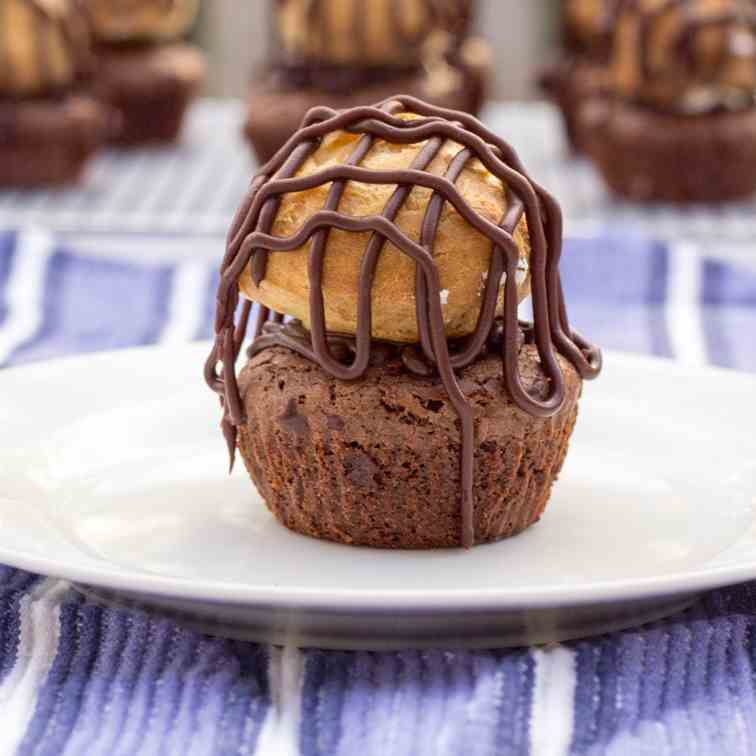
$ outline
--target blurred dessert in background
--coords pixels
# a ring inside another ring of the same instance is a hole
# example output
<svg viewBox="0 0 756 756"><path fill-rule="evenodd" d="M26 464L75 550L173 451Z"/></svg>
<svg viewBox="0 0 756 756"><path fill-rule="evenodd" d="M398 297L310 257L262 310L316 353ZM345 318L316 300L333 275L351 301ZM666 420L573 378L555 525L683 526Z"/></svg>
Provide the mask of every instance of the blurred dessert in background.
<svg viewBox="0 0 756 756"><path fill-rule="evenodd" d="M756 190L756 4L751 0L636 0L620 4L611 48L608 91L588 97L578 111L578 129L589 153L612 190L633 200L698 201L720 201L747 196Z"/></svg>
<svg viewBox="0 0 756 756"><path fill-rule="evenodd" d="M97 69L93 81L93 89L97 96L117 109L121 114L122 126L115 140L122 146L171 142L178 138L188 104L197 94L205 78L205 60L198 48L181 41L194 22L198 12L199 0L84 0L96 43Z"/></svg>
<svg viewBox="0 0 756 756"><path fill-rule="evenodd" d="M0 185L24 187L66 183L78 178L87 160L106 140L109 122L109 110L93 99L77 91L79 77L90 69L92 63L90 38L85 18L76 0L0 0L0 135Z"/></svg>
<svg viewBox="0 0 756 756"><path fill-rule="evenodd" d="M421 97L439 106L477 113L482 105L491 68L490 48L482 38L470 36L470 27L475 7L474 0L408 0L398 3L393 0L272 0L270 10L272 47L266 65L252 83L248 102L249 110L245 132L261 162L266 162L299 126L306 112L313 107L323 105L340 109L381 100L401 92Z"/></svg>
<svg viewBox="0 0 756 756"><path fill-rule="evenodd" d="M568 143L573 152L581 152L585 149L577 120L577 114L581 104L587 98L603 92L608 84L608 65L612 34L622 0L562 0L562 11L564 35L564 48L555 60L541 72L540 83L547 96L558 106L562 114Z"/></svg>

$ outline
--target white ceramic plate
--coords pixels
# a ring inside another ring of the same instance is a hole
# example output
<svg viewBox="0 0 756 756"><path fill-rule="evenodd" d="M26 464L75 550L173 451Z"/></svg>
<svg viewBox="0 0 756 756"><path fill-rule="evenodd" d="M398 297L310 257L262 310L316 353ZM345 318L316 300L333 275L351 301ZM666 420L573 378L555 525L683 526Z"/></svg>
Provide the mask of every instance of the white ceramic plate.
<svg viewBox="0 0 756 756"><path fill-rule="evenodd" d="M567 463L542 522L514 539L468 551L392 552L340 546L295 535L274 522L240 466L232 477L226 475L226 451L218 430L219 406L200 378L207 345L131 350L33 365L0 373L0 562L74 581L101 601L129 601L177 613L214 630L245 637L343 647L469 644L494 645L572 637L654 618L689 603L698 591L756 577L756 404L756 378L732 372L685 368L669 362L618 354L607 354L604 375L585 386L580 417Z"/></svg>

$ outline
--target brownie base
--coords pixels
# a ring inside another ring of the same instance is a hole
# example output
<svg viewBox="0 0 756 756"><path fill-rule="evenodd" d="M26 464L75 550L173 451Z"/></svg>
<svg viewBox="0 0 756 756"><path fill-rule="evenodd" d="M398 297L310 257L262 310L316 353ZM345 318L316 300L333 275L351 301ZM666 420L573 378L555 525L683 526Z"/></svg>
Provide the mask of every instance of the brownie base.
<svg viewBox="0 0 756 756"><path fill-rule="evenodd" d="M686 116L660 112L638 105L600 98L585 103L580 110L580 127L586 135L588 152L611 190L617 194L635 201L700 202L717 202L744 198L756 192L756 108L741 112Z"/></svg>
<svg viewBox="0 0 756 756"><path fill-rule="evenodd" d="M112 112L96 100L86 96L72 94L56 98L21 101L0 101L0 186L22 188L65 185L79 179L87 162L106 141L112 126Z"/></svg>
<svg viewBox="0 0 756 756"><path fill-rule="evenodd" d="M577 154L587 151L586 135L581 127L579 116L580 109L587 99L599 96L606 90L606 67L589 60L569 56L560 60L546 68L540 76L539 83L542 90L560 111L567 143L571 151Z"/></svg>
<svg viewBox="0 0 756 756"><path fill-rule="evenodd" d="M238 447L250 476L273 515L287 527L302 534L347 544L386 548L422 549L461 546L460 422L439 380L409 376L397 361L368 371L362 380L342 383L325 374L317 365L286 349L275 347L250 359L238 379L248 419L239 429ZM572 367L562 360L567 396L563 409L553 418L535 418L519 409L507 395L502 382L500 357L488 356L463 370L460 384L474 406L476 439L474 490L474 531L477 545L520 533L541 517L565 457L576 417L582 381ZM544 395L548 388L534 346L524 346L519 354L523 383L532 393Z"/></svg>
<svg viewBox="0 0 756 756"><path fill-rule="evenodd" d="M313 107L325 106L337 109L345 109L361 105L376 103L398 94L415 96L437 106L466 112L477 115L484 101L488 76L485 70L459 65L460 85L443 93L434 93L427 90L427 76L423 73L399 76L353 90L335 92L316 88L286 88L274 70L265 72L251 84L247 100L247 115L243 130L260 164L267 162L299 127L306 113Z"/></svg>
<svg viewBox="0 0 756 756"><path fill-rule="evenodd" d="M111 138L112 143L122 146L132 146L154 143L172 143L179 137L187 108L198 92L204 80L205 70L204 58L198 49L182 43L147 45L103 45L98 48L98 71L93 83L95 94L120 113L121 127Z"/></svg>

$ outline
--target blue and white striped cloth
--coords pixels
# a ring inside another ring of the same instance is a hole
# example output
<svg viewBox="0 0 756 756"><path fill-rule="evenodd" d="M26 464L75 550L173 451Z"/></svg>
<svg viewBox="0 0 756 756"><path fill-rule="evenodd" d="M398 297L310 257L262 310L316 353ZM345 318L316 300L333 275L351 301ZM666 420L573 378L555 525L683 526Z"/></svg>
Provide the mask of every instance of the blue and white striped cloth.
<svg viewBox="0 0 756 756"><path fill-rule="evenodd" d="M213 639L184 629L167 618L133 611L101 609L71 591L65 583L0 566L0 754L70 755L213 754L408 756L434 755L690 754L756 754L756 585L717 591L683 614L647 626L594 639L535 649L480 651L333 652L272 647ZM90 257L64 246L44 230L24 229L0 234L0 365L153 342L172 342L209 337L216 274L212 265L194 261L153 265ZM690 245L674 246L621 236L568 242L563 275L573 322L606 347L756 371L756 335L756 264L740 267L709 257Z"/></svg>

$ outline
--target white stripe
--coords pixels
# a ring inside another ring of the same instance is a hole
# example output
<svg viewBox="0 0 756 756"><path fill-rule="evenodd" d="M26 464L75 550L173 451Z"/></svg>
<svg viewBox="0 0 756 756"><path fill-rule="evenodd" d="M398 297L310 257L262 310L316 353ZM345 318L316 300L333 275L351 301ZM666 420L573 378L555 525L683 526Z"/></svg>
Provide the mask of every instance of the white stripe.
<svg viewBox="0 0 756 756"><path fill-rule="evenodd" d="M54 241L52 235L45 231L27 227L18 232L16 253L6 291L6 301L8 305L8 313L4 324L0 326L0 365L7 361L13 352L36 333L42 322L43 291L46 268L54 248Z"/></svg>
<svg viewBox="0 0 756 756"><path fill-rule="evenodd" d="M52 579L46 579L20 601L20 634L15 666L0 686L0 754L13 754L21 743L34 712L38 694L47 677L57 652L60 634L59 601L70 588L68 583Z"/></svg>
<svg viewBox="0 0 756 756"><path fill-rule="evenodd" d="M210 186L209 181L214 172L218 171L218 167L223 165L224 156L221 152L208 146L201 158L193 168L189 179L185 181L173 200L170 213L165 215L163 222L164 227L182 229L188 224L192 224L195 215L189 213L189 209L199 200L202 204L218 185Z"/></svg>
<svg viewBox="0 0 756 756"><path fill-rule="evenodd" d="M161 342L170 344L183 343L196 337L201 326L203 318L202 299L207 287L209 266L202 261L196 260L178 265L173 276L172 287L168 315L168 320L161 336Z"/></svg>
<svg viewBox="0 0 756 756"><path fill-rule="evenodd" d="M574 700L576 677L574 652L563 646L533 650L535 665L535 677L530 728L531 753L535 756L562 756L569 752L573 732Z"/></svg>
<svg viewBox="0 0 756 756"><path fill-rule="evenodd" d="M706 347L703 332L703 323L701 305L703 260L696 246L689 243L678 243L669 246L669 267L667 301L667 324L673 355L680 362L687 365L703 365L707 363Z"/></svg>
<svg viewBox="0 0 756 756"><path fill-rule="evenodd" d="M228 213L226 209L230 205L234 211L239 203L239 198L244 193L249 182L248 177L250 169L246 172L229 170L215 188L205 207L205 219L198 218L196 228L208 232L212 230L211 222L214 218L221 217L227 218ZM230 220L226 220L226 226L230 225Z"/></svg>
<svg viewBox="0 0 756 756"><path fill-rule="evenodd" d="M107 191L103 190L94 201L94 208L91 197L89 199L90 205L89 210L85 204L81 214L91 217L93 211L96 219L104 226L112 225L114 220L117 225L126 211L130 211L130 204L141 194L136 187L142 185L148 176L149 156L145 153L138 153L129 157L127 163L123 166L123 159L116 160L112 166L112 171L109 178L112 182ZM95 202L101 198L104 203L98 207ZM129 200L128 205L124 200Z"/></svg>
<svg viewBox="0 0 756 756"><path fill-rule="evenodd" d="M299 735L301 715L301 700L304 675L304 657L297 647L291 646L281 648L273 646L270 650L270 659L268 673L272 703L259 737L255 752L256 756L297 756L299 752Z"/></svg>
<svg viewBox="0 0 756 756"><path fill-rule="evenodd" d="M172 199L175 192L179 190L182 178L179 172L184 157L178 150L171 150L154 159L150 169L149 178L143 190L137 199L136 205L129 209L128 220L131 221L133 211L135 219L144 214L162 214L159 208L155 208L165 194L170 194ZM170 206L173 202L167 202L166 205Z"/></svg>

